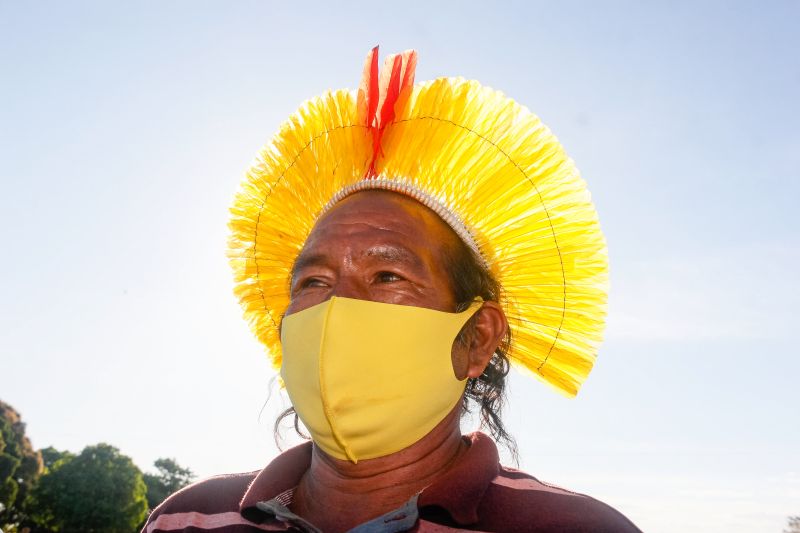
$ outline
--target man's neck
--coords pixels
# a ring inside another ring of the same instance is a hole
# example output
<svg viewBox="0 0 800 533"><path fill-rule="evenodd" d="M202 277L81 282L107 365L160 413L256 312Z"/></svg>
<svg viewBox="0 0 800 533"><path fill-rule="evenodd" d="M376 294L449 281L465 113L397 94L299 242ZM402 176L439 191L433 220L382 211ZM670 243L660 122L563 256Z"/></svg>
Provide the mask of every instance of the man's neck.
<svg viewBox="0 0 800 533"><path fill-rule="evenodd" d="M398 508L448 470L467 447L466 443L461 437L459 423L460 410L456 408L426 436L410 447L385 457L360 461L356 464L332 458L314 446L310 467L296 488L291 506L293 512L327 533L346 531L362 523Z"/></svg>

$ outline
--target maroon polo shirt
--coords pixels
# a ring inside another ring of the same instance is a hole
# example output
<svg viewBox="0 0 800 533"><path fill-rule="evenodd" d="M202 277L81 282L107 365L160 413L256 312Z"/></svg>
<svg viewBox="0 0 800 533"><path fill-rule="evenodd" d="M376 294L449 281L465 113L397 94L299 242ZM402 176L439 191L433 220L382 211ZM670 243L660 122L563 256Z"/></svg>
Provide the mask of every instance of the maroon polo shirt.
<svg viewBox="0 0 800 533"><path fill-rule="evenodd" d="M632 522L613 508L595 499L548 484L520 471L501 466L495 442L481 432L462 437L471 445L451 469L422 491L416 500L417 517L408 531L429 533L458 531L509 532L573 532L612 533L641 532ZM311 531L302 522L265 509L290 507L293 491L310 465L312 446L309 442L283 452L260 472L215 477L193 484L172 495L153 511L144 529L144 533L188 532L239 533L262 531ZM370 520L368 531L378 531ZM399 531L388 527L385 531Z"/></svg>

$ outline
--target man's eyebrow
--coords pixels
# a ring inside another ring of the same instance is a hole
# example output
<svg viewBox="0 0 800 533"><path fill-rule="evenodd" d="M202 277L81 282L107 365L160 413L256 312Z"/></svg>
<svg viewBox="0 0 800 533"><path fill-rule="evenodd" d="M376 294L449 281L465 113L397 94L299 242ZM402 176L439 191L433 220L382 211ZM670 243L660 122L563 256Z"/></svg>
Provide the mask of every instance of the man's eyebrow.
<svg viewBox="0 0 800 533"><path fill-rule="evenodd" d="M364 251L362 257L376 258L387 263L406 265L416 269L421 269L424 265L420 258L405 247L393 245L376 245ZM295 278L298 272L307 267L323 265L328 264L328 258L323 254L316 253L302 254L297 257L291 269L291 279Z"/></svg>
<svg viewBox="0 0 800 533"><path fill-rule="evenodd" d="M423 264L421 259L415 254L410 251L405 247L392 245L378 245L370 248L365 251L363 255L367 257L373 257L389 263L404 264L416 268L421 268Z"/></svg>
<svg viewBox="0 0 800 533"><path fill-rule="evenodd" d="M299 271L306 267L319 265L328 262L323 254L302 254L297 257L291 269L291 278L293 279Z"/></svg>

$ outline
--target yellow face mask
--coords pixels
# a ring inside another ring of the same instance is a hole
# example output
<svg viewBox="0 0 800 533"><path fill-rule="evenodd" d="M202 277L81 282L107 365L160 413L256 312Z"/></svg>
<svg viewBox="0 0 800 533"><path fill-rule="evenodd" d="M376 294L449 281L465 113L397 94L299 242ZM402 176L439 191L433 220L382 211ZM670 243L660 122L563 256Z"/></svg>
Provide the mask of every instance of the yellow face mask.
<svg viewBox="0 0 800 533"><path fill-rule="evenodd" d="M282 324L281 337L283 356L281 375L296 412L309 431L316 445L333 457L353 461L381 457L401 450L416 442L428 433L452 410L463 394L467 380L456 380L451 357L452 345L461 328L483 303L477 301L462 313L449 313L423 308L336 297L325 302L285 317Z"/></svg>

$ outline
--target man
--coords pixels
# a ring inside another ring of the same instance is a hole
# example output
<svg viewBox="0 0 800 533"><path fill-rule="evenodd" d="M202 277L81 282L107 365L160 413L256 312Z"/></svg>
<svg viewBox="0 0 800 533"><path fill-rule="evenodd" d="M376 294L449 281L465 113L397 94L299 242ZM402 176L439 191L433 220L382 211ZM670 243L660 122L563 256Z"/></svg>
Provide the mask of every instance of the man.
<svg viewBox="0 0 800 533"><path fill-rule="evenodd" d="M530 370L565 394L574 395L591 367L604 316L606 265L602 235L579 177L557 142L532 115L503 96L462 80L438 80L429 85L413 86L414 52L389 57L379 78L376 49L368 57L359 97L339 91L307 104L284 127L249 174L233 209L231 252L241 301L258 337L267 345L299 417L310 432L313 441L284 452L261 472L213 478L179 491L155 510L144 530L148 532L195 530L222 532L271 530L384 532L405 531L639 531L626 517L598 501L541 482L526 474L500 466L494 441L480 432L462 437L459 422L469 399L479 404L483 424L500 440L510 441L499 415L509 361Z"/></svg>

